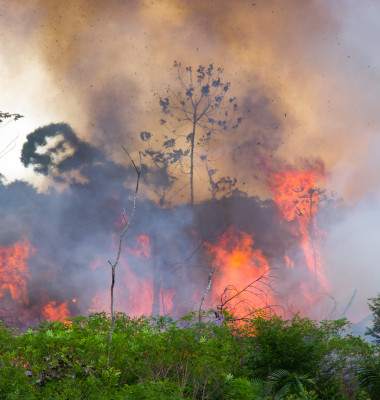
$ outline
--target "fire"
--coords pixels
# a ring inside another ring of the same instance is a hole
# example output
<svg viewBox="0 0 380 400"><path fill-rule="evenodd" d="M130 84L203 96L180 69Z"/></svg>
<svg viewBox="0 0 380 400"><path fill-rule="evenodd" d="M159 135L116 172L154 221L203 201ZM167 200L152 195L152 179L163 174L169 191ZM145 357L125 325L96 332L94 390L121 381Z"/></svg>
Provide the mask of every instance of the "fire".
<svg viewBox="0 0 380 400"><path fill-rule="evenodd" d="M26 238L9 247L0 247L0 298L9 294L12 299L18 303L28 304L29 300L27 290L27 283L32 280L29 272L28 261L31 256L35 251L30 242ZM51 301L46 300L47 304L42 307L41 316L43 319L56 320L62 320L69 317L70 313L67 306L67 301L59 305L53 300ZM25 314L21 308L16 307L16 313L20 318ZM46 297L44 294L42 298Z"/></svg>
<svg viewBox="0 0 380 400"><path fill-rule="evenodd" d="M174 298L176 294L176 290L174 289L161 289L160 295L161 299L160 306L161 304L161 312L163 315L167 315L173 309L174 305Z"/></svg>
<svg viewBox="0 0 380 400"><path fill-rule="evenodd" d="M142 234L136 237L136 245L133 247L125 247L123 251L128 255L121 256L116 271L116 279L114 295L114 310L125 312L132 316L150 315L152 311L153 295L153 278L149 260L151 255L150 236ZM109 310L110 306L110 290L105 290L95 294L92 300L92 307L88 310L91 312ZM143 263L139 262L138 265L145 270L134 269L136 258L144 261ZM96 269L101 263L99 258L93 265L91 269ZM167 296L167 302L170 303L170 296Z"/></svg>
<svg viewBox="0 0 380 400"><path fill-rule="evenodd" d="M134 273L127 263L123 260L121 260L117 268L116 275L116 280L114 292L114 309L117 311L122 311L131 316L150 315L152 311L153 295L153 284L152 279L141 277ZM104 290L96 293L92 300L92 307L87 311L92 312L98 312L110 309L110 290Z"/></svg>
<svg viewBox="0 0 380 400"><path fill-rule="evenodd" d="M9 292L12 299L21 302L28 302L26 290L27 280L31 279L28 267L28 260L35 250L27 239L21 242L16 242L13 246L7 247L0 247L0 297L4 296L6 292Z"/></svg>
<svg viewBox="0 0 380 400"><path fill-rule="evenodd" d="M268 283L269 265L267 259L260 249L254 249L254 237L244 232L237 231L231 226L219 239L216 244L206 244L207 251L213 265L217 264L217 269L214 275L213 284L211 288L211 294L213 298L217 298L218 305L225 303L226 308L234 312L237 316L241 317L249 313L251 309L267 307L271 300Z"/></svg>
<svg viewBox="0 0 380 400"><path fill-rule="evenodd" d="M282 215L287 221L291 221L295 220L299 221L301 228L306 228L310 218L316 214L321 197L321 191L316 187L317 182L325 180L325 171L320 164L315 168L309 168L302 171L294 169L290 169L283 171L279 171L268 176L269 187L272 192L275 202Z"/></svg>
<svg viewBox="0 0 380 400"><path fill-rule="evenodd" d="M150 258L151 254L150 237L147 235L140 235L136 238L137 244L134 248L127 248L126 251L129 254L131 254L139 258Z"/></svg>
<svg viewBox="0 0 380 400"><path fill-rule="evenodd" d="M315 301L315 296L310 296L310 292L317 292L317 286L322 287L325 291L329 291L329 286L323 271L323 264L320 251L321 242L325 233L317 227L317 216L318 208L325 192L317 186L317 182L323 182L326 176L323 166L318 164L315 168L309 167L303 170L289 169L269 174L268 178L269 186L278 209L282 218L289 222L289 228L294 236L299 238L301 248L304 254L305 259L305 263L309 271L309 283L302 282L301 289L305 298L309 300L310 305ZM295 261L286 253L284 256L286 265L291 268L295 268Z"/></svg>
<svg viewBox="0 0 380 400"><path fill-rule="evenodd" d="M293 260L291 260L291 259L287 253L286 251L285 256L286 266L289 268L294 268L295 266L295 264Z"/></svg>
<svg viewBox="0 0 380 400"><path fill-rule="evenodd" d="M67 306L67 302L65 302L59 305L57 305L56 301L50 301L47 305L43 307L42 315L43 319L47 319L52 321L59 320L63 320L70 317L70 313Z"/></svg>

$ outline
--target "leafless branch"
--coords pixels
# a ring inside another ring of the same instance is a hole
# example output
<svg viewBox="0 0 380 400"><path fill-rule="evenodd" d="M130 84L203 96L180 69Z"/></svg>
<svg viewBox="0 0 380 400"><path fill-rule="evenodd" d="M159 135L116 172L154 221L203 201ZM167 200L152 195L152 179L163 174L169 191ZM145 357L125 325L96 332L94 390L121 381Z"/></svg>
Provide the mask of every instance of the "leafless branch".
<svg viewBox="0 0 380 400"><path fill-rule="evenodd" d="M229 305L229 311L233 313L238 308L245 304L247 308L251 308L254 306L245 298L238 298L245 293L249 293L254 295L261 301L263 305L260 309L272 309L274 305L268 305L268 292L273 290L273 283L268 276L269 271L266 271L239 291L234 285L228 285L224 290L220 297L220 303L217 307L216 317L219 319L223 318L223 312ZM250 312L244 317L237 318L238 320L242 320L252 313ZM235 300L234 304L231 303Z"/></svg>
<svg viewBox="0 0 380 400"><path fill-rule="evenodd" d="M211 287L212 283L212 276L215 271L217 267L217 264L215 264L215 265L210 272L209 276L208 277L208 285L204 293L199 309L198 316L199 322L201 322L202 315L201 317L201 315L204 304L207 294L209 291Z"/></svg>
<svg viewBox="0 0 380 400"><path fill-rule="evenodd" d="M116 259L113 263L108 260L112 270L111 291L111 306L110 304L111 312L111 325L109 334L108 349L108 360L109 362L111 343L112 345L112 338L115 325L114 304L114 294L115 276L116 266L118 265L121 253L123 239L129 227L134 215L136 206L136 200L138 191L139 183L141 172L141 151L139 154L139 159L140 163L138 168L126 149L122 145L122 147L127 154L133 165L135 169L137 174L137 178L136 187L133 198L133 202L132 211L128 220L125 215L125 210L123 210L123 218L125 222L124 226L119 238L119 242L117 255Z"/></svg>

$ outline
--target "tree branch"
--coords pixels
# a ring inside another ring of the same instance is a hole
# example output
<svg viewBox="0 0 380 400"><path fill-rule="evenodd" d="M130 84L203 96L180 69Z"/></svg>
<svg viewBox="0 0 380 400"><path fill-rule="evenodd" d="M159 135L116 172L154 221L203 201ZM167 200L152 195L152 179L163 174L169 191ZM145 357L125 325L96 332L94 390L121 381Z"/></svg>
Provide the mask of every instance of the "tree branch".
<svg viewBox="0 0 380 400"><path fill-rule="evenodd" d="M217 267L217 264L215 264L215 265L212 269L208 277L208 285L204 293L199 309L198 316L199 322L201 322L201 314L207 294L209 291L211 287L212 283L212 276L215 271Z"/></svg>
<svg viewBox="0 0 380 400"><path fill-rule="evenodd" d="M119 240L118 250L116 259L113 263L108 260L108 262L111 266L112 271L111 290L111 302L110 306L111 310L111 325L109 334L108 345L108 363L110 359L110 352L115 324L114 305L114 295L115 275L116 267L119 261L121 253L123 239L129 227L134 215L136 206L136 200L138 191L139 183L141 172L141 152L139 152L139 156L140 162L139 167L137 167L127 150L122 146L121 146L127 154L135 169L137 174L137 178L136 187L134 194L132 211L128 220L125 215L125 210L123 210L123 217L125 224L123 229L120 235Z"/></svg>

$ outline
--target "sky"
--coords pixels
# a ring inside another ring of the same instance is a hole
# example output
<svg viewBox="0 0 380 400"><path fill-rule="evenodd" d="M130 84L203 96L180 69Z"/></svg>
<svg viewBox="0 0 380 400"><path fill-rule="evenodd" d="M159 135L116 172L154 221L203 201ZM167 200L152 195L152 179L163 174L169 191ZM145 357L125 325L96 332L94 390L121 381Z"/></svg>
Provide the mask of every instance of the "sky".
<svg viewBox="0 0 380 400"><path fill-rule="evenodd" d="M16 179L26 180L46 194L55 183L48 177L43 177L24 167L19 160L22 146L28 134L44 124L68 122L81 139L105 150L110 160L127 164L119 145L126 146L134 158L141 149L140 131L149 131L162 140L158 99L168 86L176 84L173 60L179 60L184 65L212 64L224 68L223 78L231 83L231 94L237 97L244 120L239 134L216 138L212 145L213 162L220 173L237 177L238 187L263 199L271 197L261 177L263 158L272 159L274 165L299 165L321 161L328 173L328 179L324 184L329 192L333 191L350 212L325 222L328 232L323 251L329 277L334 283L334 290L348 298L356 287L360 298L356 311L364 313L366 298L375 295L380 285L378 253L380 206L380 114L378 110L380 64L379 39L380 4L374 0L305 1L301 0L228 0L98 1L43 1L31 0L26 3L0 1L0 78L2 91L0 110L24 115L22 119L0 127L0 150L15 140L15 146L0 159L0 172L8 184ZM201 183L205 178L205 170L198 169L198 200L207 198L208 192ZM143 190L143 196L152 197L148 190ZM172 203L183 202L182 197Z"/></svg>

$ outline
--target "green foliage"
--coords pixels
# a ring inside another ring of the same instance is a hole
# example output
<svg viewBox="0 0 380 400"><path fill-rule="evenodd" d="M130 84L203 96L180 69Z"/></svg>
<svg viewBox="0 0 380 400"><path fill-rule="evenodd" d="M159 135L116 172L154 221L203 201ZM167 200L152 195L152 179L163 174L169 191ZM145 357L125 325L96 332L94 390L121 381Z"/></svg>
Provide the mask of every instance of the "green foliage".
<svg viewBox="0 0 380 400"><path fill-rule="evenodd" d="M373 314L373 327L368 329L367 330L366 334L371 336L376 339L375 340L377 344L380 344L380 294L378 294L377 297L369 298L369 302L368 305Z"/></svg>
<svg viewBox="0 0 380 400"><path fill-rule="evenodd" d="M30 386L28 377L23 373L21 369L6 362L7 361L2 360L2 365L0 368L0 399L21 399L22 397L30 392Z"/></svg>
<svg viewBox="0 0 380 400"><path fill-rule="evenodd" d="M159 381L149 381L131 386L127 387L124 392L125 394L124 400L128 400L158 400L156 399L165 400L175 400L184 399L183 394L181 389L178 385L167 380L163 382Z"/></svg>
<svg viewBox="0 0 380 400"><path fill-rule="evenodd" d="M347 335L343 337L344 329L348 324L346 320L328 321L317 322L297 315L290 320L284 320L278 316L270 316L260 315L249 321L244 330L245 336L249 337L248 346L248 354L245 365L248 369L249 376L266 377L276 370L287 370L290 374L306 375L316 379L317 388L316 392L321 399L342 399L346 398L344 391L344 373L373 353L371 346L359 338Z"/></svg>
<svg viewBox="0 0 380 400"><path fill-rule="evenodd" d="M292 396L296 396L296 398L305 399L309 398L308 392L306 388L311 386L315 386L315 379L310 378L306 375L300 375L296 373L285 370L277 370L268 375L268 380L273 386L275 393L274 400L278 400L289 397L288 395Z"/></svg>
<svg viewBox="0 0 380 400"><path fill-rule="evenodd" d="M380 399L380 357L378 356L372 360L363 365L356 368L355 371L357 375L359 386L373 399Z"/></svg>
<svg viewBox="0 0 380 400"><path fill-rule="evenodd" d="M262 400L266 399L269 392L269 387L268 382L257 378L252 380L249 380L245 378L234 378L236 379L231 379L226 383L225 392L226 399L229 400L237 399L242 400Z"/></svg>
<svg viewBox="0 0 380 400"><path fill-rule="evenodd" d="M287 395L289 396L284 397L284 400L318 400L319 397L318 396L315 392L316 391L311 391L307 392L303 392L303 393L299 395L295 394Z"/></svg>
<svg viewBox="0 0 380 400"><path fill-rule="evenodd" d="M250 346L252 350L247 360L247 366L251 369L254 374L264 378L272 371L284 369L299 373L305 373L311 376L315 376L315 369L325 358L330 352L329 341L335 338L339 338L339 332L347 323L342 320L330 322L324 322L320 324L307 318L301 318L297 315L291 320L284 320L278 316L273 316L269 318L265 316L260 316L251 320L247 328L247 334L251 334L250 339Z"/></svg>
<svg viewBox="0 0 380 400"><path fill-rule="evenodd" d="M275 398L294 399L349 400L344 391L343 372L354 366L369 366L364 360L376 360L376 348L357 338L338 336L346 321L317 322L297 317L289 321L276 317L257 316L242 325L237 325L233 315L225 319L224 325L219 326L211 322L198 322L196 313L192 313L176 321L166 317L150 317L130 318L122 313L116 313L114 336L109 360L107 351L108 337L111 320L105 312L60 322L47 321L22 333L7 329L0 323L0 399L158 399L271 400ZM359 382L363 387L357 390L357 399L366 399L365 392L372 396L372 382L361 380L358 369ZM351 376L351 387L356 388L355 376ZM279 364L287 371L276 371Z"/></svg>

